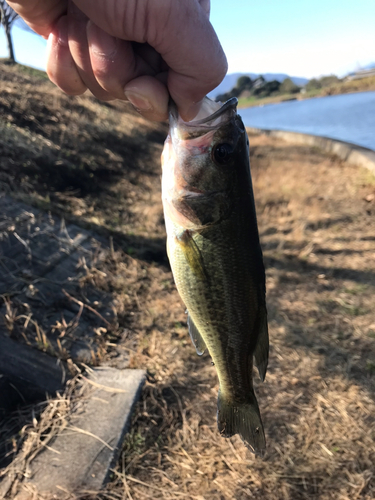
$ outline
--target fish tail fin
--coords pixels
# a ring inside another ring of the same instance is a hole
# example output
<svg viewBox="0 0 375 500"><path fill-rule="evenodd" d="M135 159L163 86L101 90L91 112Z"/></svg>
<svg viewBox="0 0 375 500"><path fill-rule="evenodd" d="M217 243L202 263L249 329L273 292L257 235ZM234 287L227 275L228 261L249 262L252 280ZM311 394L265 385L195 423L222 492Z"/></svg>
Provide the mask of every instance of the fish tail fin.
<svg viewBox="0 0 375 500"><path fill-rule="evenodd" d="M238 403L225 397L219 389L218 400L218 406L217 419L219 432L224 437L230 437L238 433L246 446L256 453L261 454L265 451L266 444L263 426L256 397L252 389L247 402L243 403Z"/></svg>

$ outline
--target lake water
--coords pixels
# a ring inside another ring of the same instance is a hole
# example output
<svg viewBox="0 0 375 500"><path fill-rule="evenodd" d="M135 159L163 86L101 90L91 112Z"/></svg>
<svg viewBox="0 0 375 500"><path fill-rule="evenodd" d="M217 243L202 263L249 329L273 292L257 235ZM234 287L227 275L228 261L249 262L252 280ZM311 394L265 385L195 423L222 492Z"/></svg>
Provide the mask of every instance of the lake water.
<svg viewBox="0 0 375 500"><path fill-rule="evenodd" d="M246 126L267 129L279 129L318 135L349 142L375 150L375 91L310 99L299 101L291 101L259 107L240 109L240 113Z"/></svg>

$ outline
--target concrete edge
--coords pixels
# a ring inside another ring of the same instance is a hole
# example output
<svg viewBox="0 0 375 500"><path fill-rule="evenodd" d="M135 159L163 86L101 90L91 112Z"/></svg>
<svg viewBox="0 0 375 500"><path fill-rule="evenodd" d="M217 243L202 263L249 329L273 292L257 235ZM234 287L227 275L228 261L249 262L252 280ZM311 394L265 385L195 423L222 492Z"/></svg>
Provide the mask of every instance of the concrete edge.
<svg viewBox="0 0 375 500"><path fill-rule="evenodd" d="M146 380L146 371L139 369L129 369L121 370L104 366L91 369L81 382L81 395L65 424L49 442L49 446L42 449L28 464L28 472L20 486L20 490L13 500L52 499L66 500L85 496L89 493L99 494L100 489L109 481L120 455L125 434L129 432L132 416L136 402L139 400L143 386ZM11 490L14 477L10 477L0 488L0 500Z"/></svg>
<svg viewBox="0 0 375 500"><path fill-rule="evenodd" d="M288 131L268 129L262 129L250 127L246 127L247 132L251 135L264 134L268 136L279 138L287 142L291 142L299 144L314 146L328 153L336 155L341 159L353 165L366 168L375 175L375 151L347 142L333 139L326 137Z"/></svg>

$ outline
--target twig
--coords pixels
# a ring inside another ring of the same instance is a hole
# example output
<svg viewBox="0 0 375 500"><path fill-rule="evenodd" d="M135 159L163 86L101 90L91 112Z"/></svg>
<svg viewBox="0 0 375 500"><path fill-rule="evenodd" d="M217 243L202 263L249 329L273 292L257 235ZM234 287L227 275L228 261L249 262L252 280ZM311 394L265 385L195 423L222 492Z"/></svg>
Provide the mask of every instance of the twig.
<svg viewBox="0 0 375 500"><path fill-rule="evenodd" d="M110 393L125 393L129 391L127 391L122 389L116 388L111 387L100 384L88 379L87 377L82 376L82 379L89 384L100 389Z"/></svg>
<svg viewBox="0 0 375 500"><path fill-rule="evenodd" d="M13 234L20 243L25 247L29 254L30 255L31 255L31 251L30 247L27 242L23 239L14 231L13 230Z"/></svg>
<svg viewBox="0 0 375 500"><path fill-rule="evenodd" d="M64 289L62 289L62 291L67 298L72 301L79 305L81 307L85 307L97 316L109 327L111 327L111 324L97 311L88 305L83 303L84 302L80 301L72 296Z"/></svg>
<svg viewBox="0 0 375 500"><path fill-rule="evenodd" d="M126 478L131 481L139 484L149 488L154 489L161 492L166 493L167 491L166 489L151 485L137 479L131 476L127 475ZM184 493L175 491L172 493L177 496L180 496L187 497L188 495Z"/></svg>

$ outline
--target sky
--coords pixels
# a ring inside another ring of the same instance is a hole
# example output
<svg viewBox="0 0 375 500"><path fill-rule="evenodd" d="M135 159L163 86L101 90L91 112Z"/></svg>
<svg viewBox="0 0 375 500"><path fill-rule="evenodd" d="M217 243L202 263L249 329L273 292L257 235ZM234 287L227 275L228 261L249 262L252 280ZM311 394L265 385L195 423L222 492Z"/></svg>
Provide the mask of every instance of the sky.
<svg viewBox="0 0 375 500"><path fill-rule="evenodd" d="M349 72L375 61L375 0L278 0L211 0L211 21L226 52L229 66L229 72L280 73L309 78L332 74L343 76ZM45 41L15 26L13 30L16 58L19 62L45 70ZM4 32L0 29L0 57L5 57L7 53Z"/></svg>

